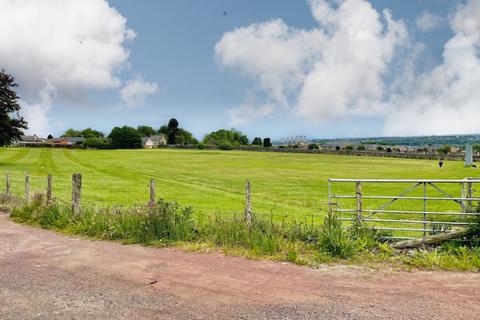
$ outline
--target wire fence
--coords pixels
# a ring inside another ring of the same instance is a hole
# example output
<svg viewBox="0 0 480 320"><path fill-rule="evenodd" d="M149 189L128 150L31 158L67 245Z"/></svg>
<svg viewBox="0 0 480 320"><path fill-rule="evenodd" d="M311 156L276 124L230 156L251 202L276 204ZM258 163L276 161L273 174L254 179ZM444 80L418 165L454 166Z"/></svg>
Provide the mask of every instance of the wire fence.
<svg viewBox="0 0 480 320"><path fill-rule="evenodd" d="M317 186L299 186L291 185L287 187L283 186L272 191L272 186L252 183L251 196L251 206L255 215L273 219L278 222L288 218L317 224L321 224L328 209L327 200L321 198ZM155 198L176 202L183 206L192 206L197 214L242 215L246 206L245 181L240 181L233 186L225 187L216 186L214 182L208 189L199 189L187 185L183 188L173 183L169 183L163 179L153 178L155 182ZM88 174L82 176L81 199L82 205L100 207L129 207L148 204L150 202L151 178L147 177L133 181L127 181L123 179L99 179ZM25 175L19 175L5 174L0 192L6 192L8 175L9 193L21 198L26 198L26 180L28 176L30 197L35 193L47 193L47 175L25 173ZM72 199L72 175L52 175L51 193L56 200L70 203Z"/></svg>

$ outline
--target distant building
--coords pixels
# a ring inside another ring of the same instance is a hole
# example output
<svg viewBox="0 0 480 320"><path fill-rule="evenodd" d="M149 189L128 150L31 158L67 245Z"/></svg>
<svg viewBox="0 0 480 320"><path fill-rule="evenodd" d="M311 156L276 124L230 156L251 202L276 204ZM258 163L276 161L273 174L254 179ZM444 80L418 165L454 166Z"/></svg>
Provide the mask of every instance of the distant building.
<svg viewBox="0 0 480 320"><path fill-rule="evenodd" d="M55 138L50 140L52 145L78 145L82 144L85 140L85 138L81 137L62 137L60 138Z"/></svg>
<svg viewBox="0 0 480 320"><path fill-rule="evenodd" d="M151 137L143 137L142 140L142 144L143 148L145 148L149 149L153 148L153 139L152 141Z"/></svg>
<svg viewBox="0 0 480 320"><path fill-rule="evenodd" d="M161 145L166 145L167 143L167 139L165 134L157 134L159 135L154 135L150 137L152 139L153 145L154 147L158 147Z"/></svg>
<svg viewBox="0 0 480 320"><path fill-rule="evenodd" d="M154 135L150 137L143 137L142 140L142 146L145 148L151 149L152 148L157 148L162 145L166 145L167 142L166 137L164 134L160 134L158 135Z"/></svg>
<svg viewBox="0 0 480 320"><path fill-rule="evenodd" d="M455 154L460 152L460 148L456 146L451 146L450 149L450 153Z"/></svg>
<svg viewBox="0 0 480 320"><path fill-rule="evenodd" d="M26 146L32 146L42 144L46 142L46 139L39 137L36 135L31 136L27 135L22 135L20 139L20 140L15 143L16 145L25 147Z"/></svg>

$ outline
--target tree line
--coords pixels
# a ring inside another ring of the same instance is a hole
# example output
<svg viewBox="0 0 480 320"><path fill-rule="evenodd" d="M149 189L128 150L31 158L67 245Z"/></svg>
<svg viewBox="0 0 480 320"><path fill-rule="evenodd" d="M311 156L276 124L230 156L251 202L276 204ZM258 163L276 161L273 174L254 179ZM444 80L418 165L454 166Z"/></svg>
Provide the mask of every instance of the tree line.
<svg viewBox="0 0 480 320"><path fill-rule="evenodd" d="M81 130L71 129L66 130L61 137L79 137L86 138L82 145L87 148L106 149L129 149L142 148L142 138L163 134L168 145L184 145L197 146L201 148L204 146L217 146L221 149L228 150L238 146L243 146L272 147L271 139L267 138L263 139L259 137L255 137L250 145L247 135L236 129L222 129L206 134L201 142L195 138L192 133L180 126L178 120L172 118L164 125L157 129L147 125L140 125L136 128L128 126L116 127L107 135L100 131L90 128Z"/></svg>
<svg viewBox="0 0 480 320"><path fill-rule="evenodd" d="M64 132L62 137L80 137L85 139L83 143L84 147L103 149L125 149L142 148L142 137L150 137L159 134L165 135L167 144L172 145L210 145L220 146L223 149L230 149L236 146L245 146L250 144L247 136L239 130L231 129L221 129L210 133L205 136L201 142L196 139L191 132L181 127L176 119L171 118L168 123L157 129L147 125L141 125L135 128L129 126L115 127L107 136L99 130L88 128L81 130L69 129ZM19 114L20 109L19 98L15 91L17 85L13 76L7 74L4 70L0 70L0 146L7 146L20 139L23 134L23 130L27 129L27 123ZM270 138L261 139L259 136L252 140L252 145L257 146L270 147L272 146ZM53 139L53 135L49 134L48 139Z"/></svg>

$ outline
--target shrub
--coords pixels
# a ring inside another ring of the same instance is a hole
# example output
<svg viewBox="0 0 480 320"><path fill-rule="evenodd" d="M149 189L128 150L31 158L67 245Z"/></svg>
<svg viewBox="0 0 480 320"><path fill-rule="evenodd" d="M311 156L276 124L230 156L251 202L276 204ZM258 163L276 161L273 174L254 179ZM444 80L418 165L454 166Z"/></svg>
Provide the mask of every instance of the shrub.
<svg viewBox="0 0 480 320"><path fill-rule="evenodd" d="M337 218L335 214L330 212L324 220L320 237L319 242L319 247L334 257L347 258L353 256L355 253L355 245L353 241L348 237L346 233L342 228L341 222Z"/></svg>
<svg viewBox="0 0 480 320"><path fill-rule="evenodd" d="M319 149L319 145L317 144L309 144L308 147L309 150L317 150Z"/></svg>
<svg viewBox="0 0 480 320"><path fill-rule="evenodd" d="M232 150L233 148L233 146L229 143L226 142L221 144L220 143L219 148L221 150Z"/></svg>
<svg viewBox="0 0 480 320"><path fill-rule="evenodd" d="M111 149L112 147L109 140L104 138L88 138L83 142L83 146L84 148L103 149Z"/></svg>
<svg viewBox="0 0 480 320"><path fill-rule="evenodd" d="M382 146L377 146L376 150L379 151L383 151L386 149Z"/></svg>
<svg viewBox="0 0 480 320"><path fill-rule="evenodd" d="M345 148L345 150L349 150L350 151L354 150L354 147L351 145L347 145Z"/></svg>
<svg viewBox="0 0 480 320"><path fill-rule="evenodd" d="M360 151L365 151L366 149L367 148L363 145L361 145L357 147L357 150Z"/></svg>

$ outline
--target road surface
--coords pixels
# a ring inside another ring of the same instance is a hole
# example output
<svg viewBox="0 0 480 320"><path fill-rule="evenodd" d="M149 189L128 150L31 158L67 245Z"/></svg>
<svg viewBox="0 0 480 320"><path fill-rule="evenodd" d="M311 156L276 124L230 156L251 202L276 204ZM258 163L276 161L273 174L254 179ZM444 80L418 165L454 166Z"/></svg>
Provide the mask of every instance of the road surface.
<svg viewBox="0 0 480 320"><path fill-rule="evenodd" d="M158 249L112 242L87 240L13 223L5 214L0 214L0 319L241 319L478 319L480 314L480 274L470 273L377 271L359 267L325 266L318 269L296 266L291 264L249 260L237 257L226 257L217 252L209 253L186 252L178 249Z"/></svg>

